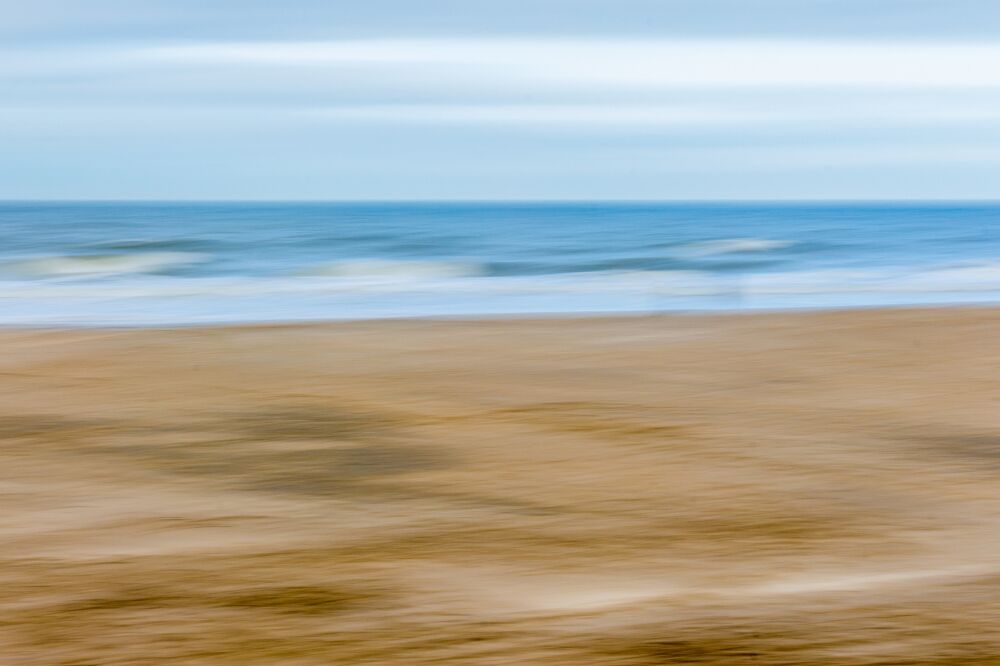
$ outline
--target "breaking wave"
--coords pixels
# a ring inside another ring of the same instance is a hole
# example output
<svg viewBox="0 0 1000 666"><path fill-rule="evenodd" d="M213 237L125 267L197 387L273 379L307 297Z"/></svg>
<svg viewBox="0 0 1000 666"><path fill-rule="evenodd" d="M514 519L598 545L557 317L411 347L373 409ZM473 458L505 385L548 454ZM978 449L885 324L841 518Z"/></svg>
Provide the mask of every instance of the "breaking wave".
<svg viewBox="0 0 1000 666"><path fill-rule="evenodd" d="M680 246L676 249L685 255L693 257L732 254L766 252L788 248L796 244L794 241L757 238L733 238L715 240L701 241Z"/></svg>
<svg viewBox="0 0 1000 666"><path fill-rule="evenodd" d="M484 274L483 266L474 262L450 261L427 261L377 260L345 260L312 267L300 272L304 276L354 278L374 278L400 281L476 277Z"/></svg>
<svg viewBox="0 0 1000 666"><path fill-rule="evenodd" d="M430 316L471 316L496 314L623 313L630 312L855 306L870 304L971 303L1000 301L1000 264L989 263L915 268L770 272L738 276L701 271L619 271L483 277L478 269L457 270L454 262L389 262L394 265L337 267L331 272L308 276L238 277L188 277L144 274L164 265L161 261L122 265L113 263L87 275L107 275L110 268L130 274L107 280L0 280L0 324L146 325ZM35 263L30 268L52 276L52 265ZM61 263L54 274L66 276L67 267ZM71 265L73 276L81 269Z"/></svg>
<svg viewBox="0 0 1000 666"><path fill-rule="evenodd" d="M8 275L25 278L60 278L109 276L139 274L153 274L169 272L170 270L203 262L206 258L202 254L183 252L150 252L130 254L73 255L60 255L13 260L0 264L0 272Z"/></svg>

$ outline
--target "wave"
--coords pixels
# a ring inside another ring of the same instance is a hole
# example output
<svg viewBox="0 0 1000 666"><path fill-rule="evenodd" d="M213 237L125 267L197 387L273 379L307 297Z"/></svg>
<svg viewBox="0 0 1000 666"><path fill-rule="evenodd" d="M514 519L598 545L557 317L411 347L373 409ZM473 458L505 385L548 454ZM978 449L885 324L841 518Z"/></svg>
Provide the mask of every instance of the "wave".
<svg viewBox="0 0 1000 666"><path fill-rule="evenodd" d="M929 267L921 269L895 268L860 270L836 270L769 273L746 276L742 279L742 290L749 294L793 295L798 294L903 293L982 292L1000 291L1000 263L981 262L965 264Z"/></svg>
<svg viewBox="0 0 1000 666"><path fill-rule="evenodd" d="M0 298L65 298L74 299L121 298L136 299L149 298L204 297L279 296L370 293L375 294L463 294L616 293L660 292L675 295L702 295L716 293L719 287L709 274L696 271L611 271L600 273L596 272L484 278L472 275L441 279L385 279L379 275L361 277L351 276L302 275L293 277L138 277L107 282L48 282L0 281Z"/></svg>
<svg viewBox="0 0 1000 666"><path fill-rule="evenodd" d="M128 255L109 257L65 257L24 260L3 265L4 272L32 276L119 275L120 279L96 282L35 281L14 280L0 281L0 297L160 297L212 295L307 294L366 292L394 293L503 292L508 293L634 291L647 291L676 296L742 293L746 295L783 295L882 292L887 293L987 291L1000 291L1000 263L983 263L916 268L842 269L726 274L701 270L610 270L546 274L485 276L480 265L457 262L338 262L292 276L256 277L245 276L185 277L163 275L165 269L198 260L192 257L160 256Z"/></svg>
<svg viewBox="0 0 1000 666"><path fill-rule="evenodd" d="M473 262L451 261L417 261L395 260L376 260L345 260L312 267L300 272L301 275L317 277L371 278L401 281L456 278L483 276L484 270L481 265Z"/></svg>
<svg viewBox="0 0 1000 666"><path fill-rule="evenodd" d="M90 274L108 275L111 267L134 277L96 283L0 281L0 298L38 297L96 298L103 297L144 298L188 296L249 296L269 294L405 293L553 293L646 292L669 296L850 294L863 292L916 293L1000 291L1000 263L936 267L923 270L900 268L771 272L730 276L700 270L625 270L483 277L477 266L439 262L388 262L391 266L343 268L340 264L307 274L279 277L176 277L145 275L161 264L150 261L142 265L104 266L98 274L96 267Z"/></svg>
<svg viewBox="0 0 1000 666"><path fill-rule="evenodd" d="M202 254L182 252L149 252L145 253L90 255L60 255L14 260L0 264L0 272L10 275L27 278L51 278L94 277L139 274L150 274L163 273L173 269L203 262L206 258Z"/></svg>
<svg viewBox="0 0 1000 666"><path fill-rule="evenodd" d="M562 274L592 273L609 274L628 272L672 273L686 271L721 273L731 273L751 270L758 271L764 268L788 264L786 259L779 257L743 257L738 255L711 259L705 258L638 254L633 256L585 261L569 261L565 259L544 261L494 261L489 264L490 276L529 276L540 277Z"/></svg>
<svg viewBox="0 0 1000 666"><path fill-rule="evenodd" d="M783 249L796 245L795 241L757 238L742 238L722 239L694 242L674 248L687 256L705 256L729 254L766 252Z"/></svg>
<svg viewBox="0 0 1000 666"><path fill-rule="evenodd" d="M483 277L464 275L443 278L438 271L425 280L420 272L391 273L389 279L379 272L289 277L175 277L135 274L100 281L0 280L0 324L159 325L264 321L367 319L424 316L449 316L709 310L1000 302L1000 263L926 267L890 267L850 270L788 271L736 276L700 271L619 271Z"/></svg>
<svg viewBox="0 0 1000 666"><path fill-rule="evenodd" d="M78 247L100 250L127 251L171 251L194 252L204 251L215 247L216 243L208 239L190 238L128 238L99 241L84 244Z"/></svg>

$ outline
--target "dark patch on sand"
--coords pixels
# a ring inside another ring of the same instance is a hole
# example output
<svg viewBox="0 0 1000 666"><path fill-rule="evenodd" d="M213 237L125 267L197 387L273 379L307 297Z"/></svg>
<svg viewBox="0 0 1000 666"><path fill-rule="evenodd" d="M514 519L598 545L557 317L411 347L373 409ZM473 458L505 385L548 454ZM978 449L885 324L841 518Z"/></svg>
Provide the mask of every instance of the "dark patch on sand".
<svg viewBox="0 0 1000 666"><path fill-rule="evenodd" d="M766 655L758 648L754 648L744 644L723 641L695 640L660 640L641 644L634 650L640 656L645 656L650 664L734 664L760 663L762 658L773 659L773 654ZM775 663L773 660L764 663Z"/></svg>
<svg viewBox="0 0 1000 666"><path fill-rule="evenodd" d="M89 419L74 419L48 414L39 414L35 415L8 415L0 416L0 439L17 439L80 435L112 427L115 423L109 420Z"/></svg>
<svg viewBox="0 0 1000 666"><path fill-rule="evenodd" d="M356 608L361 601L371 599L372 593L361 593L356 590L343 589L315 586L286 586L262 588L240 592L216 599L224 607L238 609L254 609L284 613L313 615L331 613Z"/></svg>
<svg viewBox="0 0 1000 666"><path fill-rule="evenodd" d="M512 407L494 411L488 415L493 419L525 422L561 432L628 439L673 438L688 434L689 426L673 423L664 423L661 417L652 410L645 410L636 406L611 403L578 402L551 402Z"/></svg>
<svg viewBox="0 0 1000 666"><path fill-rule="evenodd" d="M339 440L358 440L386 436L399 424L397 418L388 415L349 410L332 406L320 408L307 408L295 407L279 410L270 409L236 415L228 422L221 424L246 438L257 440L285 440L298 439Z"/></svg>
<svg viewBox="0 0 1000 666"><path fill-rule="evenodd" d="M399 496L407 491L384 484L378 485L368 483L408 473L450 467L454 461L441 450L422 443L415 443L388 417L334 408L314 409L297 408L246 413L196 425L190 432L210 435L193 441L185 441L186 432L177 428L169 432L149 427L123 431L126 443L104 444L97 442L88 447L89 451L127 457L141 461L147 469L175 474L216 479L244 490L313 495L343 495L347 494ZM176 433L176 443L169 441L170 432ZM145 438L155 434L155 443Z"/></svg>
<svg viewBox="0 0 1000 666"><path fill-rule="evenodd" d="M330 495L346 493L371 495L410 496L410 492L401 487L367 485L369 482L407 473L445 468L450 466L448 457L422 446L371 443L355 448L335 449L254 456L235 461L229 469L234 473L251 477L240 482L246 489L303 494Z"/></svg>
<svg viewBox="0 0 1000 666"><path fill-rule="evenodd" d="M981 462L1000 464L1000 434L992 433L982 433L954 432L956 433L927 434L919 435L908 440L919 444L929 449L951 456L956 456Z"/></svg>

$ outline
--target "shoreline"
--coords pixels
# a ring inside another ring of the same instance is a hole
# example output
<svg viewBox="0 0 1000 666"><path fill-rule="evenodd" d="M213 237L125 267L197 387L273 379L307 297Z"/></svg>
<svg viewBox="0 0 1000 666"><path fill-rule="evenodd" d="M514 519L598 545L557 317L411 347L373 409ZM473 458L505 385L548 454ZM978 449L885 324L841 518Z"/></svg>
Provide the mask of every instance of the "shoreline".
<svg viewBox="0 0 1000 666"><path fill-rule="evenodd" d="M884 304L828 306L798 306L767 308L737 308L631 311L593 311L463 314L310 319L264 320L249 319L237 321L160 324L106 324L0 323L0 334L6 331L71 331L75 330L94 331L159 331L201 329L228 329L286 327L319 327L369 323L439 322L446 323L549 321L629 320L655 318L704 318L811 315L819 315L827 313L933 311L1000 310L1000 301L991 300L978 302Z"/></svg>

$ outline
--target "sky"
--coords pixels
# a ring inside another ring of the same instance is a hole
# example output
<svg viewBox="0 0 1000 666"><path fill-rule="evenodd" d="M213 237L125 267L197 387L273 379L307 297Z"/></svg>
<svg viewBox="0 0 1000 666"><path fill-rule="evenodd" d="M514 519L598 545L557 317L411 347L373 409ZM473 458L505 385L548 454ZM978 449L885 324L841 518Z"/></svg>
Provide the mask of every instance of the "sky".
<svg viewBox="0 0 1000 666"><path fill-rule="evenodd" d="M603 200L1000 199L1000 2L992 0L282 0L0 0L0 199L297 200Z"/></svg>

